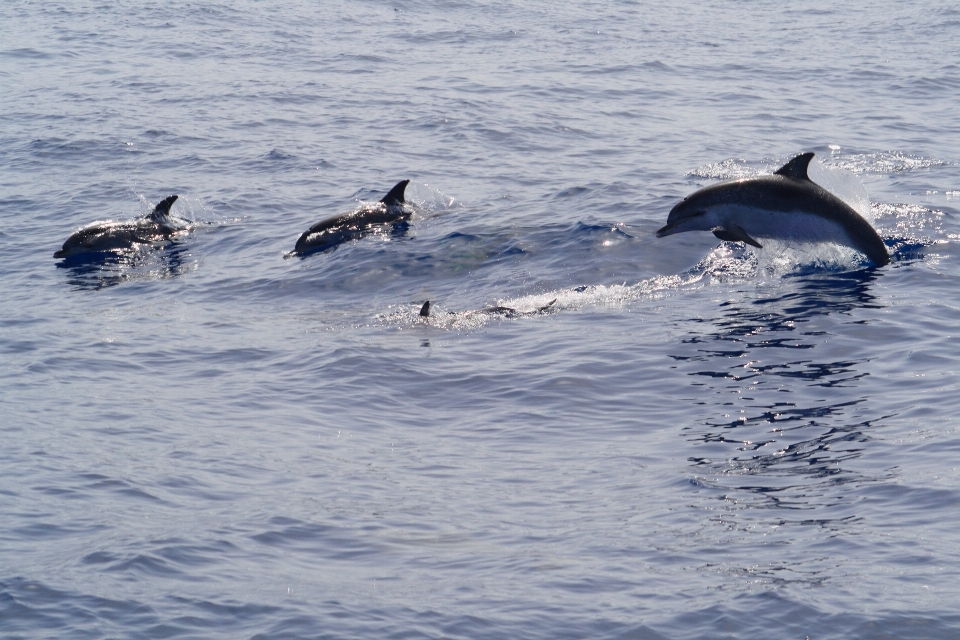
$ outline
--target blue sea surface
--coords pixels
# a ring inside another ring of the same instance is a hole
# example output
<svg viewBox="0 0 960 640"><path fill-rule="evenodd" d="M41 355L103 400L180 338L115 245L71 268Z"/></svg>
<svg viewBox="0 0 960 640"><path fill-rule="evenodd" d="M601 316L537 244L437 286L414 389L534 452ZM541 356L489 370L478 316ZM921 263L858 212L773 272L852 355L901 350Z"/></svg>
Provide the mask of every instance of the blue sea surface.
<svg viewBox="0 0 960 640"><path fill-rule="evenodd" d="M0 638L634 638L960 638L960 212L960 11L953 2L461 2L35 2L8 0L0 12ZM817 153L819 171L860 203L891 251L892 264L879 268L842 246L769 242L760 250L694 232L655 238L677 200L718 180L767 174L804 150ZM94 221L136 219L171 193L184 231L169 243L96 259L52 258L69 234ZM414 214L407 228L364 238L303 259L283 257L314 222L378 199L403 178Z"/></svg>

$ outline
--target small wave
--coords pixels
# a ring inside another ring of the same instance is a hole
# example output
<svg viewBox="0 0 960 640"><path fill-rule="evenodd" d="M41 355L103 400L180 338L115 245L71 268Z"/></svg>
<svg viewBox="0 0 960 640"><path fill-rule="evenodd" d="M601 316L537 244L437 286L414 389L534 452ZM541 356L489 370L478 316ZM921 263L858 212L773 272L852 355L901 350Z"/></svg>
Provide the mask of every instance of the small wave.
<svg viewBox="0 0 960 640"><path fill-rule="evenodd" d="M37 158L52 159L63 161L75 158L80 158L85 162L89 162L93 159L108 159L113 157L119 149L126 150L127 144L115 140L79 139L68 140L63 138L52 137L41 139L34 139L28 145L29 152Z"/></svg>
<svg viewBox="0 0 960 640"><path fill-rule="evenodd" d="M30 48L18 48L15 49L0 51L0 56L16 59L49 59L54 57L52 54L42 51Z"/></svg>
<svg viewBox="0 0 960 640"><path fill-rule="evenodd" d="M925 238L928 243L935 239L929 234L942 235L942 225L945 214L941 211L928 208L918 204L906 203L873 203L871 207L874 218L879 226L884 232L892 235Z"/></svg>
<svg viewBox="0 0 960 640"><path fill-rule="evenodd" d="M265 155L265 159L273 161L282 161L295 160L297 156L283 151L279 149L275 148Z"/></svg>
<svg viewBox="0 0 960 640"><path fill-rule="evenodd" d="M556 194L556 198L568 198L575 197L590 193L592 190L588 187L579 186L575 186L566 189Z"/></svg>
<svg viewBox="0 0 960 640"><path fill-rule="evenodd" d="M382 324L404 327L422 325L449 330L477 330L493 320L501 320L550 315L562 311L576 310L588 306L600 306L619 307L641 298L652 296L698 282L704 274L692 271L682 275L653 277L632 285L585 285L570 289L556 290L512 298L498 300L496 304L489 307L457 311L447 309L440 305L433 304L429 318L420 316L421 303L391 306L391 311L377 316L377 321Z"/></svg>
<svg viewBox="0 0 960 640"><path fill-rule="evenodd" d="M838 154L831 157L830 164L842 168L855 174L869 173L880 174L887 174L926 169L946 165L946 161L894 151L892 152L883 152L856 154Z"/></svg>
<svg viewBox="0 0 960 640"><path fill-rule="evenodd" d="M730 158L719 162L710 163L689 171L685 176L698 178L722 180L729 180L756 177L770 173L766 166L751 166L746 160Z"/></svg>

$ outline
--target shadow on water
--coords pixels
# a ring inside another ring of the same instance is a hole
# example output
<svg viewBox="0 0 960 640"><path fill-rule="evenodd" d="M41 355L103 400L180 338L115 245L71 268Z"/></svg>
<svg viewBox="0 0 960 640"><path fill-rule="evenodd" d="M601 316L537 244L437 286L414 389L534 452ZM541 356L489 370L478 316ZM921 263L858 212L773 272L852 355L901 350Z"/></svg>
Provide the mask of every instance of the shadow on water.
<svg viewBox="0 0 960 640"><path fill-rule="evenodd" d="M82 290L97 290L118 285L128 281L157 280L179 276L191 270L185 245L173 243L162 247L156 247L120 252L89 252L63 259L56 264L57 268L65 270L68 284Z"/></svg>
<svg viewBox="0 0 960 640"><path fill-rule="evenodd" d="M814 525L831 529L845 527L857 517L843 506L851 501L842 486L850 482L874 482L851 463L861 457L873 423L885 418L871 409L871 402L862 386L869 373L861 369L869 359L838 355L831 341L833 326L870 322L853 318L856 310L882 308L869 288L879 275L875 269L854 272L797 276L784 280L773 295L749 299L747 295L721 304L718 317L695 320L702 328L681 342L680 352L671 356L691 378L694 403L706 414L698 424L682 428L685 436L698 451L687 460L693 464L693 484L706 492L711 513L719 509L724 524L739 529L793 525Z"/></svg>

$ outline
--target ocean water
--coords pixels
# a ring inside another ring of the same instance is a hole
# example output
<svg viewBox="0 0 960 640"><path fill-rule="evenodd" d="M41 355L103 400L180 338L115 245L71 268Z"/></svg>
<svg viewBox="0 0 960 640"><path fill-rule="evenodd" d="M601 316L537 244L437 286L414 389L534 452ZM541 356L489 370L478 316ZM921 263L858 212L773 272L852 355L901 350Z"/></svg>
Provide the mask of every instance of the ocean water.
<svg viewBox="0 0 960 640"><path fill-rule="evenodd" d="M0 11L0 638L955 638L960 636L960 112L960 13L954 3L602 2L41 2L9 0ZM768 243L760 250L720 242L706 232L654 238L678 199L720 179L768 173L803 150L817 152L819 176L870 217L892 252L892 264L877 269L842 247ZM74 230L94 221L134 219L174 192L184 232L173 243L103 260L58 261L51 256ZM282 257L312 223L378 198L403 178L415 213L408 228L359 240L302 260ZM512 317L482 311L497 305L517 309ZM425 299L434 305L429 321L417 315Z"/></svg>

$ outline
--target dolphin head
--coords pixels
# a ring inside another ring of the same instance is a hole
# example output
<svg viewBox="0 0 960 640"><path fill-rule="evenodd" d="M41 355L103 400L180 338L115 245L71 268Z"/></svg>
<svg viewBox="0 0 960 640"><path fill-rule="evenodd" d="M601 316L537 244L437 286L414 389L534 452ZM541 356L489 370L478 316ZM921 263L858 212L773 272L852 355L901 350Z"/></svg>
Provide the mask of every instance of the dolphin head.
<svg viewBox="0 0 960 640"><path fill-rule="evenodd" d="M723 203L722 193L717 189L720 185L712 185L696 192L686 197L672 208L668 217L667 224L656 232L657 238L688 231L702 231L711 230L718 225L715 208Z"/></svg>
<svg viewBox="0 0 960 640"><path fill-rule="evenodd" d="M61 249L52 254L54 258L67 258L82 250L82 240L80 234L75 233L65 241Z"/></svg>

